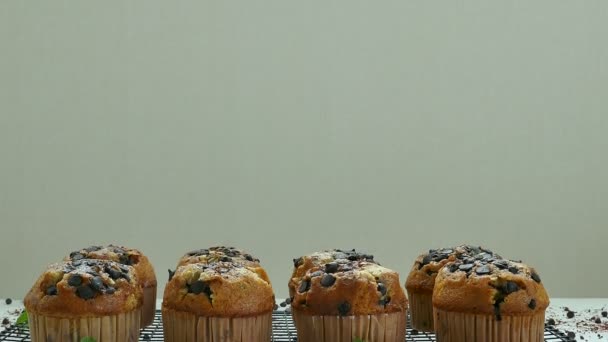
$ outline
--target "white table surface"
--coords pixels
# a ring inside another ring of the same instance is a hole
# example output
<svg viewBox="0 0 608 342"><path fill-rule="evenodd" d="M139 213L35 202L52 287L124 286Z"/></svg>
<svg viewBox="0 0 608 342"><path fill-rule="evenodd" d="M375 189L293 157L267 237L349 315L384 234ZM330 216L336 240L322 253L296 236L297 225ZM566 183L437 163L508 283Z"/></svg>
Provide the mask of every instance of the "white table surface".
<svg viewBox="0 0 608 342"><path fill-rule="evenodd" d="M608 318L601 317L601 311L608 311L608 298L579 299L571 298L553 298L546 315L547 319L552 318L557 322L556 327L561 331L571 331L575 333L577 337L577 341L589 341L608 342ZM6 317L13 324L23 308L22 302L14 299L12 305L5 305L5 299L0 299L0 321ZM575 317L571 319L567 319L565 307L575 312ZM591 321L591 317L600 317L602 322L600 325L596 324ZM603 326L604 332L592 331L592 327L599 327ZM157 300L157 307L160 308L161 301ZM278 299L277 303L283 302L283 299ZM5 330L0 325L0 331ZM279 307L280 311L285 309Z"/></svg>

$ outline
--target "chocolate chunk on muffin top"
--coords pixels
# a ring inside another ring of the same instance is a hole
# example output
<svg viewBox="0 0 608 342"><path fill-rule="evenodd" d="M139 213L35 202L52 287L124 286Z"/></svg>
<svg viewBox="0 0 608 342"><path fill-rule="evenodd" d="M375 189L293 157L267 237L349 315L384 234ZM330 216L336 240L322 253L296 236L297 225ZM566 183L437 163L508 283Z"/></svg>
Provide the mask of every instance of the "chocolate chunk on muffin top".
<svg viewBox="0 0 608 342"><path fill-rule="evenodd" d="M407 301L403 290L400 286L398 274L369 260L359 255L351 260L342 257L335 259L334 257L326 258L323 253L333 254L333 251L314 254L323 258L324 262L320 262L317 258L314 266L310 267L303 275L297 275L289 281L294 287L294 294L291 300L292 308L302 313L313 315L361 315L398 312L406 310Z"/></svg>
<svg viewBox="0 0 608 342"><path fill-rule="evenodd" d="M122 246L114 245L111 244L106 246L91 246L75 251L71 252L69 256L64 259L67 261L76 261L86 259L110 260L124 265L133 266L137 273L141 287L151 287L157 285L156 277L152 266L147 257L140 252L139 250Z"/></svg>
<svg viewBox="0 0 608 342"><path fill-rule="evenodd" d="M436 308L448 311L488 314L494 314L497 320L501 320L503 315L520 314L532 314L545 310L549 303L548 296L537 272L532 268L522 263L504 259L480 258L462 258L441 268L435 282L435 289L433 293L433 304Z"/></svg>
<svg viewBox="0 0 608 342"><path fill-rule="evenodd" d="M296 286L292 280L301 277L310 269L321 265L330 264L331 267L337 266L338 262L342 263L345 261L365 261L374 264L379 264L374 260L374 256L368 253L361 252L354 249L348 250L332 249L303 256L293 259L294 269L288 285L290 296L295 294Z"/></svg>
<svg viewBox="0 0 608 342"><path fill-rule="evenodd" d="M430 294L433 290L437 273L441 268L450 263L457 261L471 261L478 260L493 261L503 259L499 255L485 248L471 245L461 245L455 247L436 249L432 249L427 253L418 256L414 263L406 281L406 289L411 290L425 292ZM467 268L470 263L463 263L463 268Z"/></svg>
<svg viewBox="0 0 608 342"><path fill-rule="evenodd" d="M35 284L25 297L24 303L28 311L59 317L69 317L87 315L104 315L120 313L130 311L142 305L142 292L137 276L133 267L107 260L80 259L80 260L58 263L50 265L39 278Z"/></svg>
<svg viewBox="0 0 608 342"><path fill-rule="evenodd" d="M235 262L218 262L207 264L188 264L177 268L165 289L163 303L163 307L179 311L193 313L199 316L230 317L246 317L272 312L274 305L274 295L270 283L246 266Z"/></svg>
<svg viewBox="0 0 608 342"><path fill-rule="evenodd" d="M178 267L190 264L203 264L208 265L221 262L235 263L236 264L242 265L255 272L266 281L270 283L270 279L265 270L261 267L259 259L246 251L233 247L216 246L207 248L190 251L181 257L178 263ZM169 270L170 278L172 277L172 272L174 271Z"/></svg>

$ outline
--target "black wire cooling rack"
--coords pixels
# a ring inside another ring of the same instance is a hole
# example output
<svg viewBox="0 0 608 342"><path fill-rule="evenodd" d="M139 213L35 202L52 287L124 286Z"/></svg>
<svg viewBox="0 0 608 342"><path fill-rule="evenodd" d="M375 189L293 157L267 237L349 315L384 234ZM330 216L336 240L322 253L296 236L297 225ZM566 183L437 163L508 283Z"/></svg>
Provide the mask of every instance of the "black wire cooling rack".
<svg viewBox="0 0 608 342"><path fill-rule="evenodd" d="M293 342L297 341L297 336L294 324L290 313L283 311L275 311L273 314L273 334L271 342ZM145 341L160 342L164 341L161 317L160 311L157 311L154 322L149 326L142 330L140 337L140 341ZM12 341L31 342L28 326L11 325L7 330L0 332L0 341ZM408 323L406 341L423 342L436 342L435 335L416 331L411 328ZM564 341L577 341L574 339L570 338L564 333L551 326L546 326L545 333L545 341L551 342Z"/></svg>

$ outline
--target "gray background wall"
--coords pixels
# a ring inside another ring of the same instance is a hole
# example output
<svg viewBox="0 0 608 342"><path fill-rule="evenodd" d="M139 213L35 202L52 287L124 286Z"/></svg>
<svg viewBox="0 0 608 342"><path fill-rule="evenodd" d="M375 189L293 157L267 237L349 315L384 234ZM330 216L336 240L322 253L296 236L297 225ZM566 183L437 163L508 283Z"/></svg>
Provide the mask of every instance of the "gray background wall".
<svg viewBox="0 0 608 342"><path fill-rule="evenodd" d="M0 296L22 297L44 266L76 248L94 243L118 242L140 248L150 256L164 285L167 270L188 249L218 244L241 245L259 256L267 267L279 297L285 296L292 257L315 250L334 247L367 249L386 265L405 273L418 253L428 248L466 242L488 246L537 266L552 296L608 296L605 271L608 212L608 3L604 1L482 1L478 2L332 1L196 2L156 1L3 1L0 9Z"/></svg>

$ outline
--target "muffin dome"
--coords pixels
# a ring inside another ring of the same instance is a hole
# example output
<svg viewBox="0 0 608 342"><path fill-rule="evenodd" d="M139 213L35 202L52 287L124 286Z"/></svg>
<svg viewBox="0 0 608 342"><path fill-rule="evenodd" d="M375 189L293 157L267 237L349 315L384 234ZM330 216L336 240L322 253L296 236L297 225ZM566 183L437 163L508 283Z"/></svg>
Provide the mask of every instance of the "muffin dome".
<svg viewBox="0 0 608 342"><path fill-rule="evenodd" d="M433 291L436 276L439 270L447 264L459 260L482 260L491 261L502 258L490 250L479 247L468 245L462 245L457 247L437 249L431 249L428 253L422 254L416 259L409 274L405 285L408 290L427 292L429 293Z"/></svg>
<svg viewBox="0 0 608 342"><path fill-rule="evenodd" d="M538 273L532 268L522 263L501 259L484 258L480 259L465 258L454 262L443 267L439 270L435 283L435 289L433 293L433 306L438 309L453 312L463 312L475 314L494 314L497 321L501 320L503 315L532 315L545 311L549 303L549 299Z"/></svg>
<svg viewBox="0 0 608 342"><path fill-rule="evenodd" d="M38 279L24 299L24 303L28 312L56 317L75 317L112 315L131 311L142 306L142 290L138 282L137 275L132 267L107 260L77 260L50 265Z"/></svg>
<svg viewBox="0 0 608 342"><path fill-rule="evenodd" d="M341 254L336 254L344 252L329 251L329 252L315 253L296 262L296 267L309 267L302 276L301 269L295 271L296 276L289 283L294 286L294 296L292 300L292 307L299 312L312 315L337 315L341 316L360 315L400 312L406 312L407 302L403 289L401 288L398 274L373 262L371 257L364 256L360 254L346 253L347 259Z"/></svg>
<svg viewBox="0 0 608 342"><path fill-rule="evenodd" d="M133 266L137 273L140 284L143 287L157 286L157 282L153 268L147 257L138 250L122 246L109 245L107 246L91 246L71 253L65 260L68 261L75 261L85 259L89 259L110 260L124 265Z"/></svg>
<svg viewBox="0 0 608 342"><path fill-rule="evenodd" d="M290 296L291 298L295 295L297 287L296 280L304 276L308 270L332 262L340 260L343 261L365 261L373 264L377 264L374 260L374 256L366 253L358 252L355 249L349 250L334 249L320 252L317 252L297 258L293 259L294 267L290 280L288 284Z"/></svg>
<svg viewBox="0 0 608 342"><path fill-rule="evenodd" d="M188 264L178 267L164 290L163 308L190 313L200 316L227 317L248 317L272 312L274 305L274 296L270 283L258 274L242 264L234 262L224 262L220 261L208 264Z"/></svg>
<svg viewBox="0 0 608 342"><path fill-rule="evenodd" d="M233 247L216 246L212 247L190 251L180 258L178 263L178 267L190 264L205 264L207 265L220 262L225 262L237 264L244 266L257 274L268 283L270 283L270 279L265 270L261 267L259 259L244 251L244 250Z"/></svg>

